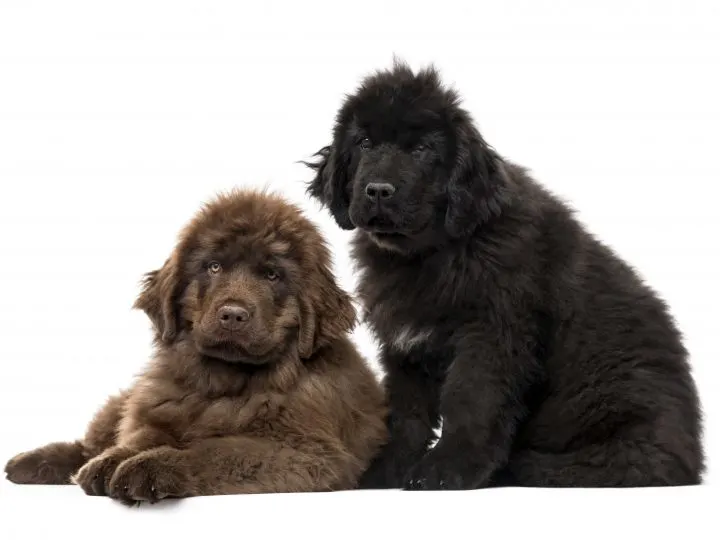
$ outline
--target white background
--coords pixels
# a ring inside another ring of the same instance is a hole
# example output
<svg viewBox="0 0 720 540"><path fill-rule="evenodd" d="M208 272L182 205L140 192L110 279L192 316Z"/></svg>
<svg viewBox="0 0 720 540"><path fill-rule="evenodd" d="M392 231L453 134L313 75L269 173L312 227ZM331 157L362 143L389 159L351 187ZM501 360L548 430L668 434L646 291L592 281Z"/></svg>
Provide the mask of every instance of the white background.
<svg viewBox="0 0 720 540"><path fill-rule="evenodd" d="M531 168L538 179L575 206L583 222L638 269L669 303L685 335L706 415L707 486L686 489L557 491L509 489L447 494L377 492L194 499L175 505L127 510L109 500L85 497L77 487L17 487L0 479L0 537L119 536L132 527L141 538L175 533L232 535L357 536L396 534L452 537L461 530L476 536L519 534L623 537L631 533L698 537L717 527L709 502L720 477L719 319L720 221L718 211L720 97L720 4L716 1L642 1L354 2L72 1L0 0L0 461L43 443L80 437L88 419L107 395L128 384L150 355L150 326L142 314L130 310L141 274L160 265L171 250L176 233L204 199L233 186L272 186L308 209L309 216L323 226L336 254L336 269L346 289L354 287L345 234L302 193L311 173L296 163L329 142L334 114L342 99L368 71L389 66L395 53L417 67L434 61L448 82L457 86L485 136L500 153ZM354 337L371 362L375 346L361 327Z"/></svg>

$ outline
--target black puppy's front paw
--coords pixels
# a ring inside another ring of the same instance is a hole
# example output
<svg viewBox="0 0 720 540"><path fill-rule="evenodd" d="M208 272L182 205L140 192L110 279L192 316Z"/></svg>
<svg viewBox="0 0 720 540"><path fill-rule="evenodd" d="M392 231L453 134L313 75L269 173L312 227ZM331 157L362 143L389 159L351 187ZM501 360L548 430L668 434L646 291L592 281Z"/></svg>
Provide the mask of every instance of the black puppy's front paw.
<svg viewBox="0 0 720 540"><path fill-rule="evenodd" d="M358 486L359 489L384 489L401 488L402 477L398 472L398 466L392 458L382 456L373 462L366 472L361 476Z"/></svg>
<svg viewBox="0 0 720 540"><path fill-rule="evenodd" d="M414 464L418 462L425 453L424 449L418 450L411 450L407 448L392 444L385 447L381 453L372 463L366 472L361 476L358 487L360 489L398 489L403 487L404 480L407 472Z"/></svg>
<svg viewBox="0 0 720 540"><path fill-rule="evenodd" d="M468 489L465 485L462 477L450 463L436 455L433 451L429 451L426 456L415 465L411 469L406 476L404 482L404 489L409 490L457 490Z"/></svg>
<svg viewBox="0 0 720 540"><path fill-rule="evenodd" d="M476 461L469 457L474 453L454 451L447 445L440 443L426 454L417 464L412 467L404 479L404 490L459 490L476 489L483 486L488 474Z"/></svg>

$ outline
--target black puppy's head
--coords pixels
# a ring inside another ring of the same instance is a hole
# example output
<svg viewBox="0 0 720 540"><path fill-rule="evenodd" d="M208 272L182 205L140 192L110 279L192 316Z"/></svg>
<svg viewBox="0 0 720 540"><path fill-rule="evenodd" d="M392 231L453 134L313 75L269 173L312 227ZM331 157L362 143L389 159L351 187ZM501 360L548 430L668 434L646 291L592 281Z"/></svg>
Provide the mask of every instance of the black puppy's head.
<svg viewBox="0 0 720 540"><path fill-rule="evenodd" d="M402 253L419 251L453 237L470 235L477 227L500 213L507 191L502 161L484 141L467 113L460 107L458 95L452 90L443 87L435 70L431 68L415 73L404 64L396 64L392 70L379 72L365 79L356 93L346 99L337 116L332 145L319 151L320 163L310 164L317 172L307 191L326 205L342 228L363 230L378 246Z"/></svg>

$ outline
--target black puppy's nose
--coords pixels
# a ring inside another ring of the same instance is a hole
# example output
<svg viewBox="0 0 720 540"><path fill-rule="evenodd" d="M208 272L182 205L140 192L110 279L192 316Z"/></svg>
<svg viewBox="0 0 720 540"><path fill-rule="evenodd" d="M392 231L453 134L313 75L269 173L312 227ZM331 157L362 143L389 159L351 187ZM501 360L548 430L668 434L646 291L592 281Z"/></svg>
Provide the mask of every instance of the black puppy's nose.
<svg viewBox="0 0 720 540"><path fill-rule="evenodd" d="M374 201L381 200L386 200L391 198L396 191L395 187L391 184L387 183L370 183L365 187L365 192L367 197Z"/></svg>
<svg viewBox="0 0 720 540"><path fill-rule="evenodd" d="M231 330L239 328L250 319L251 313L245 308L238 305L227 304L222 306L218 310L218 319L221 327L225 329Z"/></svg>

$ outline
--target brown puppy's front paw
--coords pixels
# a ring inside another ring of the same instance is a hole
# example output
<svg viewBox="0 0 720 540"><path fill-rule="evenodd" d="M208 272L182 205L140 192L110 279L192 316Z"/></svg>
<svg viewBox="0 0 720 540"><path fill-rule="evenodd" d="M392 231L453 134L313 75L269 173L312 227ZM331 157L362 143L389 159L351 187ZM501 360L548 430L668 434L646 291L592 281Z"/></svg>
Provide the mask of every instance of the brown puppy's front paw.
<svg viewBox="0 0 720 540"><path fill-rule="evenodd" d="M167 460L157 455L140 454L122 463L117 469L110 482L108 495L128 504L144 501L153 503L165 498L187 497L193 495L187 474L178 466L167 462Z"/></svg>
<svg viewBox="0 0 720 540"><path fill-rule="evenodd" d="M83 464L85 460L80 443L53 443L46 446L27 452L21 453L9 460L4 469L8 480L18 484L53 484L58 485L71 483L71 475L77 471Z"/></svg>
<svg viewBox="0 0 720 540"><path fill-rule="evenodd" d="M116 447L106 451L91 460L78 471L73 480L77 484L83 489L86 494L100 496L108 494L108 489L109 483L115 471L121 463L133 455L134 453L126 449Z"/></svg>

